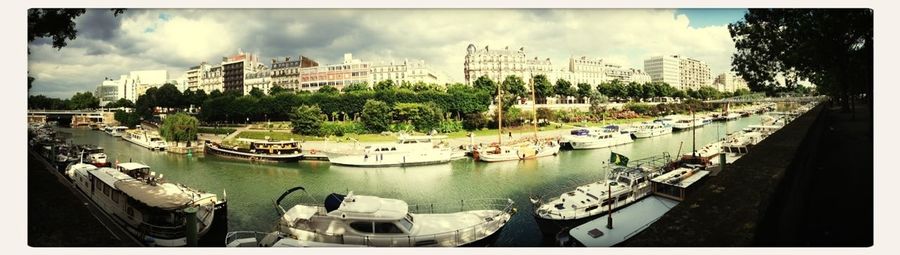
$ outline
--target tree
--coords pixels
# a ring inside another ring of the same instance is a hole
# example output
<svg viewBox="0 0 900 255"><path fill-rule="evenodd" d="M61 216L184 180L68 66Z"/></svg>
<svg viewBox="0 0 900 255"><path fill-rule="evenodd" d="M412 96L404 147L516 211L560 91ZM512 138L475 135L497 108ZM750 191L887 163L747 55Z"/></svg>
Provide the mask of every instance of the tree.
<svg viewBox="0 0 900 255"><path fill-rule="evenodd" d="M188 142L188 146L190 146L190 141L196 140L198 131L199 121L194 117L184 113L177 113L172 115L168 115L162 122L160 129L160 135L169 141L175 141L177 147L179 141Z"/></svg>
<svg viewBox="0 0 900 255"><path fill-rule="evenodd" d="M486 75L479 77L473 82L473 86L476 90L483 91L489 93L490 93L491 97L496 97L498 92L498 88L496 83L488 77Z"/></svg>
<svg viewBox="0 0 900 255"><path fill-rule="evenodd" d="M272 86L269 90L269 95L275 95L283 93L293 93L293 91L289 89L279 86Z"/></svg>
<svg viewBox="0 0 900 255"><path fill-rule="evenodd" d="M327 85L329 86L324 86L320 88L319 89L317 92L318 93L336 95L334 94L339 94L339 90L333 86Z"/></svg>
<svg viewBox="0 0 900 255"><path fill-rule="evenodd" d="M134 108L134 104L129 100L124 98L120 98L119 100L112 102L108 103L103 107L110 108L118 108L122 107L127 108Z"/></svg>
<svg viewBox="0 0 900 255"><path fill-rule="evenodd" d="M296 108L291 114L292 132L305 135L318 135L322 124L322 112L318 105L314 105L312 106L304 105Z"/></svg>
<svg viewBox="0 0 900 255"><path fill-rule="evenodd" d="M586 83L578 83L577 86L577 95L580 100L582 99L591 97L592 93L592 89L590 85Z"/></svg>
<svg viewBox="0 0 900 255"><path fill-rule="evenodd" d="M72 96L70 102L70 109L91 109L99 107L99 99L93 96L92 92L82 92L84 93L79 92Z"/></svg>
<svg viewBox="0 0 900 255"><path fill-rule="evenodd" d="M387 104L381 101L371 99L366 101L361 114L362 122L368 131L375 133L383 132L389 129L391 122L391 114L392 108Z"/></svg>
<svg viewBox="0 0 900 255"><path fill-rule="evenodd" d="M555 91L553 86L546 76L542 74L535 76L533 84L535 91L535 97L542 100L540 102L546 102L546 98L554 95Z"/></svg>
<svg viewBox="0 0 900 255"><path fill-rule="evenodd" d="M556 94L556 95L564 97L572 96L576 96L576 90L574 89L569 81L562 79L558 79L555 84L554 90Z"/></svg>
<svg viewBox="0 0 900 255"><path fill-rule="evenodd" d="M75 19L86 12L84 8L78 9L74 8L62 9L49 9L33 8L28 10L28 44L39 38L50 37L54 48L61 49L67 45L66 40L75 40L77 33ZM114 16L123 13L126 9L111 9ZM28 76L28 89L30 89L35 78ZM30 48L27 53L30 54Z"/></svg>
<svg viewBox="0 0 900 255"><path fill-rule="evenodd" d="M366 91L370 90L367 82L355 82L347 86L342 89L342 92L347 93L357 91Z"/></svg>
<svg viewBox="0 0 900 255"><path fill-rule="evenodd" d="M134 112L126 112L121 110L117 110L114 114L114 119L120 123L120 125L126 126L130 128L133 128L139 124L140 124L140 115Z"/></svg>
<svg viewBox="0 0 900 255"><path fill-rule="evenodd" d="M256 98L261 98L265 96L265 92L263 92L260 88L256 87L254 87L249 91L249 95Z"/></svg>
<svg viewBox="0 0 900 255"><path fill-rule="evenodd" d="M393 90L397 87L393 81L389 79L381 81L380 81L375 84L374 89L376 91L384 91Z"/></svg>
<svg viewBox="0 0 900 255"><path fill-rule="evenodd" d="M413 125L416 130L420 132L428 132L439 127L440 123L443 119L443 114L440 110L434 103L429 102L427 103L397 103L394 107L393 115L398 121Z"/></svg>
<svg viewBox="0 0 900 255"><path fill-rule="evenodd" d="M776 77L784 76L787 89L793 90L798 80L807 79L816 85L818 89L841 101L844 110L849 110L853 95L861 94L872 95L873 27L873 9L751 9L745 15L743 20L729 24L729 30L735 43L736 51L733 56L732 67L748 84L752 91L765 91L771 95L780 90Z"/></svg>
<svg viewBox="0 0 900 255"><path fill-rule="evenodd" d="M182 94L175 85L170 83L167 83L162 86L155 92L156 106L167 108L180 108L184 105L182 97Z"/></svg>
<svg viewBox="0 0 900 255"><path fill-rule="evenodd" d="M520 77L513 75L508 75L504 80L502 84L503 90L511 96L525 97L526 93L526 89L524 81Z"/></svg>

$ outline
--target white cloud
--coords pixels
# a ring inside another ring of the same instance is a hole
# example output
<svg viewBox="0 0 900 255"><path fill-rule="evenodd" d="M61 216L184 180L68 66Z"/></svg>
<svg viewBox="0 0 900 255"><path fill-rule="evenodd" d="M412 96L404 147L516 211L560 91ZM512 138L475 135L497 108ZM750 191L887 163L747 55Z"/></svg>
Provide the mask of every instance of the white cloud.
<svg viewBox="0 0 900 255"><path fill-rule="evenodd" d="M51 93L65 98L78 91L91 90L105 77L115 77L128 71L161 68L169 70L172 77L178 77L190 66L203 61L215 62L241 48L246 51L261 53L264 60L272 57L306 55L323 64L338 62L347 51L364 60L421 59L453 80L462 81L465 50L470 42L478 47L505 48L525 48L529 57L550 58L559 69L566 65L570 56L600 57L626 67L643 68L643 60L651 56L665 54L679 54L703 60L709 64L714 75L730 70L730 57L735 50L726 26L689 27L689 17L664 9L561 9L545 10L523 9L416 9L276 10L255 9L249 10L219 9L199 10L131 9L114 20L121 23L113 33L86 33L61 50L50 49L48 45L31 45L29 64L31 74L38 78L32 93ZM113 38L90 38L89 34L114 34ZM81 31L91 27L76 27Z"/></svg>

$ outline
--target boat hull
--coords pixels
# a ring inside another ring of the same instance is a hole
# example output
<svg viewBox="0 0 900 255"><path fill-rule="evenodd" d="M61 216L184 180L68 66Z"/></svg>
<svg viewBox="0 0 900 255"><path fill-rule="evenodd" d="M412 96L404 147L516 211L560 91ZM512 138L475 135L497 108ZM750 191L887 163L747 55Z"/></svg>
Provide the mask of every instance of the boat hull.
<svg viewBox="0 0 900 255"><path fill-rule="evenodd" d="M652 137L659 136L672 133L672 128L670 127L668 128L664 128L645 130L638 130L632 133L632 135L636 138L647 138Z"/></svg>
<svg viewBox="0 0 900 255"><path fill-rule="evenodd" d="M282 155L258 154L246 153L238 151L228 150L208 143L204 146L205 150L205 153L214 155L226 158L244 160L266 162L295 162L301 160L305 156L301 153Z"/></svg>

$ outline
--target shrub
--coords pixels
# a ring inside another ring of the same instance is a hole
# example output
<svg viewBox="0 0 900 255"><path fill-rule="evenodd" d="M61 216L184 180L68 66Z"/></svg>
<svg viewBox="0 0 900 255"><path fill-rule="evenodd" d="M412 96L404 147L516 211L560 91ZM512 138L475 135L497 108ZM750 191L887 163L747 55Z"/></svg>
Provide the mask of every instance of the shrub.
<svg viewBox="0 0 900 255"><path fill-rule="evenodd" d="M464 119L462 123L463 128L467 130L476 130L484 128L488 126L491 121L488 117L481 113L469 113L471 114L466 114Z"/></svg>

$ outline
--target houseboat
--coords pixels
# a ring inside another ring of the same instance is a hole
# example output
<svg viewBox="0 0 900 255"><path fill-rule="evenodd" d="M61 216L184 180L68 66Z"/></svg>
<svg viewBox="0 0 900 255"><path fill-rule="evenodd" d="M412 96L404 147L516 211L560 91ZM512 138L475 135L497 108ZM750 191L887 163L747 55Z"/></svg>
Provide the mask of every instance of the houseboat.
<svg viewBox="0 0 900 255"><path fill-rule="evenodd" d="M561 148L574 149L592 149L605 148L624 144L633 143L630 133L620 130L618 126L611 125L603 128L581 128L572 130L569 135L562 137L559 143Z"/></svg>
<svg viewBox="0 0 900 255"><path fill-rule="evenodd" d="M205 152L209 154L230 158L254 161L275 162L292 162L300 160L303 156L301 147L297 141L254 141L249 143L249 148L231 147L226 146L207 140L205 143Z"/></svg>
<svg viewBox="0 0 900 255"><path fill-rule="evenodd" d="M200 191L178 184L167 182L162 175L151 171L148 166L137 163L121 163L112 168L106 167L98 168L85 165L71 167L66 173L79 191L83 192L104 213L136 239L142 241L151 246L186 246L187 242L188 217L195 217L198 239L211 238L221 241L226 231L219 233L210 233L211 229L227 230L227 202L214 194Z"/></svg>
<svg viewBox="0 0 900 255"><path fill-rule="evenodd" d="M167 147L167 143L158 135L144 130L138 129L126 131L122 136L123 139L151 150L165 150Z"/></svg>
<svg viewBox="0 0 900 255"><path fill-rule="evenodd" d="M437 142L447 136L417 136L401 135L396 143L380 144L369 145L365 147L363 153L333 157L328 160L333 164L345 166L360 167L400 167L443 164L448 163L452 160L458 157L458 154L444 142Z"/></svg>

